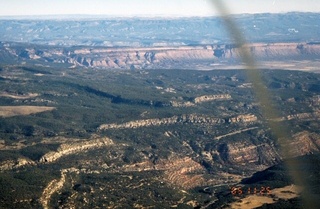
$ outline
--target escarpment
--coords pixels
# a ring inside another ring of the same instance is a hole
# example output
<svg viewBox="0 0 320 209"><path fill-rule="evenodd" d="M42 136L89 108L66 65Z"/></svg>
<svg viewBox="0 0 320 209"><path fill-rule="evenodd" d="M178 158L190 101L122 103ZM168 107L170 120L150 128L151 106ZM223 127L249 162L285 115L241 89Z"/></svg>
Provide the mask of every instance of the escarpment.
<svg viewBox="0 0 320 209"><path fill-rule="evenodd" d="M309 154L320 151L320 135L315 133L312 133L305 131L297 133L293 136L293 140L287 143L289 145L287 145L289 153L289 155L293 157L302 156L308 154Z"/></svg>
<svg viewBox="0 0 320 209"><path fill-rule="evenodd" d="M271 165L275 164L281 160L282 158L279 152L272 143L260 143L256 144L252 142L248 141L229 141L228 143L224 143L220 144L217 148L212 150L211 153L209 151L210 156L219 156L221 162L230 164L235 165L247 165L252 164L259 165L257 164L266 165ZM294 134L291 140L286 142L286 146L289 151L289 156L294 157L301 156L315 152L320 152L320 137L318 134L305 131Z"/></svg>
<svg viewBox="0 0 320 209"><path fill-rule="evenodd" d="M65 63L73 65L73 67L79 66L93 68L107 68L142 69L159 68L157 69L196 67L213 67L221 62L229 61L240 64L241 55L241 47L247 49L257 60L264 61L276 61L308 59L314 59L319 57L320 53L320 44L308 43L252 43L242 46L238 46L233 44L229 44L188 46L154 47L141 47L137 48L133 47L91 47L85 46L74 49L67 47L63 48L59 47L46 48L42 48L36 45L32 47L26 45L26 48L7 45L0 48L3 53L20 58L24 60L34 60L57 63Z"/></svg>
<svg viewBox="0 0 320 209"><path fill-rule="evenodd" d="M298 43L251 43L253 44L248 44L241 47L247 48L254 57L260 60L273 60L290 59L294 59L304 57L310 57L314 58L320 55L320 44ZM240 52L241 54L240 47L229 45L225 45L219 52L220 57L229 58L227 59L236 58L241 58Z"/></svg>
<svg viewBox="0 0 320 209"><path fill-rule="evenodd" d="M218 152L220 157L224 162L233 164L234 165L256 164L260 164L269 165L275 164L281 158L274 147L272 145L265 143L257 144L247 141L243 141L239 142L231 142L227 144L221 144L218 148Z"/></svg>
<svg viewBox="0 0 320 209"><path fill-rule="evenodd" d="M212 117L210 116L205 116L194 114L190 114L188 115L175 116L168 118L157 118L141 120L130 121L125 123L119 124L114 123L110 124L103 124L98 127L99 132L100 131L110 129L124 129L128 128L131 129L143 127L147 127L165 125L182 124L186 123L197 124L204 124L211 125L225 123L226 119ZM242 122L247 123L254 122L258 120L256 116L251 114L248 114L244 115L240 115L226 120L232 123Z"/></svg>
<svg viewBox="0 0 320 209"><path fill-rule="evenodd" d="M52 162L64 156L69 155L88 150L107 146L114 144L112 140L106 137L102 138L94 139L90 140L81 142L77 142L65 144L60 145L60 146L57 151L48 153L43 156L42 157L39 162L41 163Z"/></svg>

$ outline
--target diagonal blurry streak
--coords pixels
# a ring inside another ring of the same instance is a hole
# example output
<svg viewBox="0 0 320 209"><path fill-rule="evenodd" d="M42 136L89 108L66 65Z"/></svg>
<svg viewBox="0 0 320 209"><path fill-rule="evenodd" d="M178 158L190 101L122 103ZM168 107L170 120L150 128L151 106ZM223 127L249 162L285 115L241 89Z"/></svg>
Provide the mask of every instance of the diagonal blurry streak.
<svg viewBox="0 0 320 209"><path fill-rule="evenodd" d="M272 133L275 137L280 148L280 152L283 158L286 159L291 158L287 146L291 138L290 129L286 124L274 119L282 117L280 113L273 102L272 97L263 81L253 56L251 55L250 50L242 33L231 16L227 7L222 0L210 0L213 5L219 12L224 21L226 28L236 44L236 45L240 46L240 56L245 65L245 71L248 79L252 84L256 99L259 102L262 115ZM308 185L306 180L307 172L308 171L301 169L306 166L295 160L288 160L290 161L285 161L288 172L295 184L303 186L301 195L303 202L303 207L308 209L317 208L319 206L316 200L310 191L311 185Z"/></svg>

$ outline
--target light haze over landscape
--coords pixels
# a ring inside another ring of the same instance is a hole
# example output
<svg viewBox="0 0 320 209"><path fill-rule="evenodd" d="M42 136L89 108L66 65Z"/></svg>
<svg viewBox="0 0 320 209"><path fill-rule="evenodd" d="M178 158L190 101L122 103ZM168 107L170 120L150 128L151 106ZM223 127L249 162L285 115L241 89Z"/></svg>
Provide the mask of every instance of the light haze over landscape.
<svg viewBox="0 0 320 209"><path fill-rule="evenodd" d="M319 0L0 0L0 208L48 209L53 208L190 208L230 208L319 209L320 189L320 13Z"/></svg>
<svg viewBox="0 0 320 209"><path fill-rule="evenodd" d="M155 0L151 1L141 0L120 0L116 1L104 0L70 0L66 1L62 0L31 0L27 1L21 0L16 0L6 1L2 0L2 5L0 9L0 16L19 16L42 15L73 15L77 14L88 15L128 16L169 16L173 17L182 16L212 16L218 14L212 3L214 1L206 0ZM294 11L307 12L320 12L319 2L316 0L260 0L224 0L223 2L229 7L231 12L236 14L243 13L264 13L269 12L273 13Z"/></svg>

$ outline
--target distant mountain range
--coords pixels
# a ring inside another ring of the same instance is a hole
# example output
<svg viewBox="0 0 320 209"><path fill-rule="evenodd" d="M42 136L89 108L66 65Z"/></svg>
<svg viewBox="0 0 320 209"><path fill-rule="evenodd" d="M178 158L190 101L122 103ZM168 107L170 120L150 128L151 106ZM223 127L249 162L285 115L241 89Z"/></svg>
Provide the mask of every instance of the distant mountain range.
<svg viewBox="0 0 320 209"><path fill-rule="evenodd" d="M189 45L230 43L234 42L226 31L223 19L216 17L165 18L144 18L140 17L132 18L119 18L103 16L74 16L29 17L23 17L19 18L9 17L0 19L0 41L13 42L25 42L37 44L68 46L80 45L93 46L121 47L170 46L178 46ZM252 14L234 15L234 20L242 31L249 42L315 42L320 41L320 32L319 27L320 17L320 13L295 13L269 14Z"/></svg>

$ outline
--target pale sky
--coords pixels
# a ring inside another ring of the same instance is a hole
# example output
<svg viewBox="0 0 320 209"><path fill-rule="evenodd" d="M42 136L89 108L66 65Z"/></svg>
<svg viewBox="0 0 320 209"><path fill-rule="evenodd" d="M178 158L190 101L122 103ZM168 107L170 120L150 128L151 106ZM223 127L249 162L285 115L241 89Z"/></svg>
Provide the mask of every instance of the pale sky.
<svg viewBox="0 0 320 209"><path fill-rule="evenodd" d="M0 11L0 16L10 16L41 15L62 15L73 14L96 15L125 16L212 16L218 14L211 1L215 0L0 0L1 4ZM298 11L309 12L320 12L320 0L223 0L232 13L258 13L269 12L273 13L280 12Z"/></svg>

